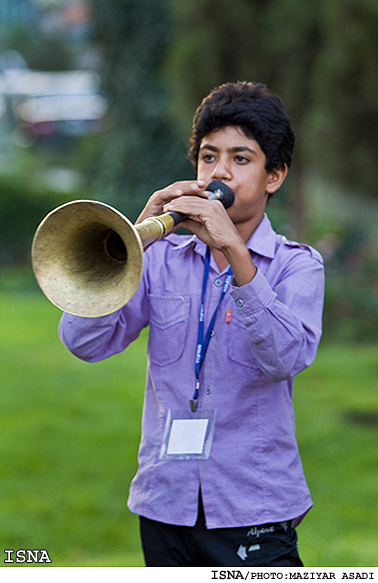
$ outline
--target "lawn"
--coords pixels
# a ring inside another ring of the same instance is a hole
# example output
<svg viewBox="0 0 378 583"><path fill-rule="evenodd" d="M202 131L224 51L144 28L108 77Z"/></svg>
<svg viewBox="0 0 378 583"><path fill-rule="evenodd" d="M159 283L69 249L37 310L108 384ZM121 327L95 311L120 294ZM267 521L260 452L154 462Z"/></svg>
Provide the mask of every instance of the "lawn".
<svg viewBox="0 0 378 583"><path fill-rule="evenodd" d="M1 554L6 549L46 549L54 566L143 566L137 519L126 508L128 488L135 471L146 366L146 333L123 354L98 364L86 364L71 356L58 339L57 329L60 313L40 294L13 294L2 292L0 296L1 472ZM297 434L306 475L313 495L314 507L298 529L301 556L307 566L378 566L378 538L376 532L378 519L378 346L331 346L324 343L313 366L297 378L294 397L297 417Z"/></svg>

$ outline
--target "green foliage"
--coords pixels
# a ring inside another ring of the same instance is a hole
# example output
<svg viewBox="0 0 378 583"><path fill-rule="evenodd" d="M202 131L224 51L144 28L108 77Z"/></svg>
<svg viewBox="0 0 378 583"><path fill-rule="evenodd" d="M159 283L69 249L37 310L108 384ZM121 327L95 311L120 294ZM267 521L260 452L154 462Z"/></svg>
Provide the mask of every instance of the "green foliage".
<svg viewBox="0 0 378 583"><path fill-rule="evenodd" d="M68 199L70 195L58 194L42 184L33 184L30 179L2 176L0 182L0 265L4 266L19 265L24 265L29 261L32 238L39 223L48 212Z"/></svg>
<svg viewBox="0 0 378 583"><path fill-rule="evenodd" d="M47 549L54 566L143 566L137 520L125 507L128 488L137 466L137 453L146 369L146 333L123 353L101 363L87 365L69 354L57 338L57 325L61 313L40 296L0 293L1 405L0 409L1 437L1 526L0 536L2 549L33 548ZM316 362L296 379L294 397L297 421L297 434L305 470L314 501L314 507L298 529L300 550L306 566L370 566L375 564L378 554L375 530L377 521L378 469L378 405L376 388L378 372L378 347L330 346L321 346Z"/></svg>
<svg viewBox="0 0 378 583"><path fill-rule="evenodd" d="M73 68L74 64L73 55L66 39L60 35L56 36L47 35L44 31L37 27L30 28L18 24L10 27L5 31L3 26L2 35L2 43L0 40L0 45L1 49L14 50L20 52L26 59L28 67L32 69L46 71L62 71Z"/></svg>
<svg viewBox="0 0 378 583"><path fill-rule="evenodd" d="M96 42L104 49L105 61L103 70L104 90L110 101L110 115L111 131L104 135L92 167L93 186L94 192L100 192L102 198L121 209L127 207L130 218L134 219L151 193L177 179L190 177L193 173L186 157L186 147L170 122L166 104L166 92L161 76L162 62L167 50L170 32L165 0L127 0L112 2L105 0L93 0L93 16L96 27Z"/></svg>
<svg viewBox="0 0 378 583"><path fill-rule="evenodd" d="M350 189L356 189L376 197L376 186L374 173L371 169L376 167L378 160L378 4L369 0L328 0L322 3L322 13L321 28L323 39L323 49L319 52L315 67L312 72L312 81L315 103L311 112L312 122L308 129L315 138L312 143L308 140L309 156L315 156L315 164L327 176Z"/></svg>
<svg viewBox="0 0 378 583"><path fill-rule="evenodd" d="M260 28L261 8L260 4L242 0L233 3L228 0L170 0L173 28L173 38L165 62L165 74L170 87L171 105L174 117L188 135L194 111L204 96L217 85L226 82L246 79L264 81L263 77L257 79L259 75Z"/></svg>
<svg viewBox="0 0 378 583"><path fill-rule="evenodd" d="M266 83L283 99L295 122L299 123L308 110L311 102L311 78L309 74L320 45L319 30L319 4L310 1L274 0L261 2L217 0L171 0L175 35L166 62L166 73L170 83L176 117L188 128L193 111L200 101L214 86L228 81L243 80Z"/></svg>
<svg viewBox="0 0 378 583"><path fill-rule="evenodd" d="M324 313L324 337L328 342L337 339L345 341L364 342L374 342L378 337L378 257L375 249L361 231L351 227L346 232L341 229L336 233L325 235L324 239L320 241L320 246L324 248L326 259L325 263L326 271L326 289Z"/></svg>

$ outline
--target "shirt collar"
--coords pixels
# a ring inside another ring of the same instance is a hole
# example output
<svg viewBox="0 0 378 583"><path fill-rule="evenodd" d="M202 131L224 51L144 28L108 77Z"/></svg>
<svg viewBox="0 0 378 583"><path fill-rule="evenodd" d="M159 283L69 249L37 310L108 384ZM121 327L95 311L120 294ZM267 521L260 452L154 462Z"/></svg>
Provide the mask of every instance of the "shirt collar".
<svg viewBox="0 0 378 583"><path fill-rule="evenodd" d="M247 248L255 253L269 258L273 258L275 254L275 239L276 235L272 227L268 216L264 214L263 218L247 243ZM170 239L176 244L176 249L183 249L192 246L194 251L203 256L206 254L206 245L194 235L187 237L183 237L179 235L170 235Z"/></svg>
<svg viewBox="0 0 378 583"><path fill-rule="evenodd" d="M247 248L254 252L258 254L272 259L275 255L276 234L272 227L268 216L264 214L263 218L255 230L251 237L247 243Z"/></svg>

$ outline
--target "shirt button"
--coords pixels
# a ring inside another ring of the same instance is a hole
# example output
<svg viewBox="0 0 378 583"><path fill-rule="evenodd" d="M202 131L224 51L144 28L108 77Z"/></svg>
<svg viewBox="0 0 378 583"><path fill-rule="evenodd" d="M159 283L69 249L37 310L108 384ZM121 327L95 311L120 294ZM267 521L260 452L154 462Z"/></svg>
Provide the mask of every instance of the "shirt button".
<svg viewBox="0 0 378 583"><path fill-rule="evenodd" d="M210 394L211 392L211 387L209 386L207 386L205 390L206 395L207 394Z"/></svg>
<svg viewBox="0 0 378 583"><path fill-rule="evenodd" d="M222 280L218 279L217 278L214 282L214 284L218 287L222 286Z"/></svg>
<svg viewBox="0 0 378 583"><path fill-rule="evenodd" d="M210 337L213 337L215 335L215 331L213 329L210 334Z"/></svg>
<svg viewBox="0 0 378 583"><path fill-rule="evenodd" d="M236 300L236 304L239 308L243 307L244 303L242 299L238 299Z"/></svg>

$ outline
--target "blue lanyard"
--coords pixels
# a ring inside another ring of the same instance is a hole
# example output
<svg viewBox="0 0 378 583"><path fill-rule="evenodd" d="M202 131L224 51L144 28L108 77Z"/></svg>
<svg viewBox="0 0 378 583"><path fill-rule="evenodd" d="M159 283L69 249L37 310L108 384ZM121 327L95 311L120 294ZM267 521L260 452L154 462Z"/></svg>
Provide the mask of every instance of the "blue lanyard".
<svg viewBox="0 0 378 583"><path fill-rule="evenodd" d="M209 326L205 335L204 334L204 301L207 282L209 274L210 262L210 248L207 247L202 287L201 303L200 308L199 319L198 336L195 359L195 365L196 385L193 398L190 402L190 407L194 413L197 409L198 404L199 388L200 384L199 380L199 376L213 330L218 310L223 299L228 290L233 275L231 267L228 270L220 299L211 319Z"/></svg>

